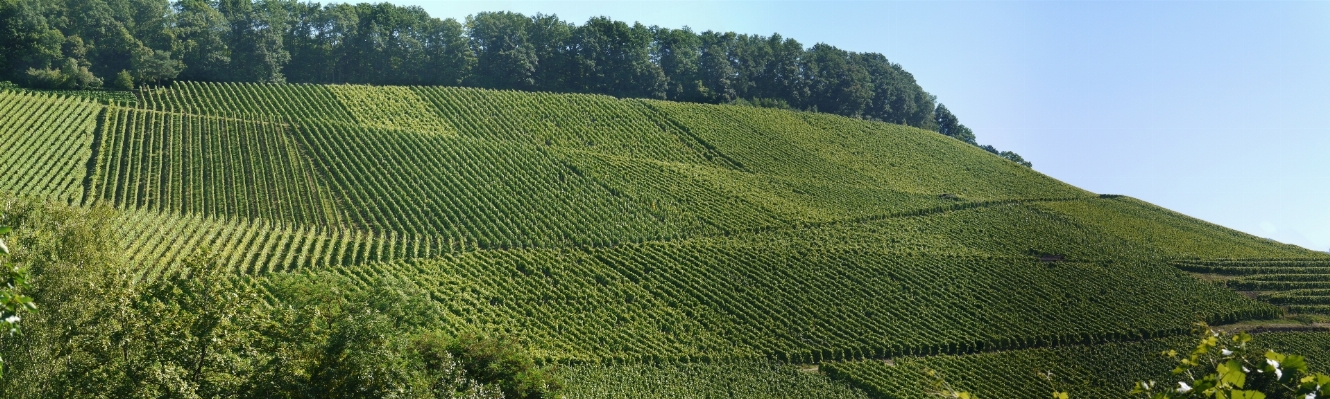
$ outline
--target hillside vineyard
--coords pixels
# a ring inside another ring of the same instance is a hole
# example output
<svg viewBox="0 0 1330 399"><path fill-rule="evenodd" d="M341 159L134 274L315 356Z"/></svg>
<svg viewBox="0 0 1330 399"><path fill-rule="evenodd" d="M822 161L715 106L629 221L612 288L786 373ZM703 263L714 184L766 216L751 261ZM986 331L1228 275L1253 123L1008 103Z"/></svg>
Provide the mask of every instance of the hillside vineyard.
<svg viewBox="0 0 1330 399"><path fill-rule="evenodd" d="M911 127L815 113L608 97L459 88L188 83L138 91L134 103L103 104L73 96L0 91L0 156L6 160L0 188L80 206L109 205L115 209L117 241L142 282L176 276L197 248L212 248L227 271L261 289L272 274L332 271L368 287L381 278L409 281L448 311L433 316L451 334L480 330L513 335L526 343L541 362L565 364L569 397L729 396L734 397L921 397L927 384L922 366L949 372L983 397L1045 396L1042 386L1012 386L1044 363L1075 370L1064 379L1084 397L1121 397L1133 381L1167 373L1168 367L1143 355L1185 340L1194 321L1222 324L1294 314L1330 314L1330 256L1228 230L1130 198L1089 193L950 137ZM1324 335L1282 333L1267 346L1329 356ZM1092 377L1111 370L1115 379Z"/></svg>

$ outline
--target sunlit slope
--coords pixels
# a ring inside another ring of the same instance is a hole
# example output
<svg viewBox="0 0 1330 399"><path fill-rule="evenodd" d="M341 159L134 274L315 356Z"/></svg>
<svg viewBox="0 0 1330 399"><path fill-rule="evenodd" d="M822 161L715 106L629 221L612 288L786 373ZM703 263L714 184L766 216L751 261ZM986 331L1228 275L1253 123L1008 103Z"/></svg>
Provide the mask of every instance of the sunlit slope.
<svg viewBox="0 0 1330 399"><path fill-rule="evenodd" d="M541 354L556 358L645 360L770 356L797 362L963 352L1135 339L1183 333L1197 320L1219 323L1274 316L1278 310L1190 276L1163 263L1126 252L1122 241L1099 244L1094 238L1103 231L1055 217L1043 218L1033 206L1011 204L869 221L600 248L481 251L436 259L364 265L338 269L355 276L408 278L450 305L448 317L517 332L550 351ZM1028 253L1031 244L1055 249L1091 246L1065 262L1042 263ZM1003 232L1061 232L1056 236L1009 234ZM470 323L455 323L464 330Z"/></svg>
<svg viewBox="0 0 1330 399"><path fill-rule="evenodd" d="M213 83L175 82L168 88L143 89L137 92L140 107L159 111L267 120L277 118L302 120L307 119L348 122L357 122L328 86L297 84Z"/></svg>
<svg viewBox="0 0 1330 399"><path fill-rule="evenodd" d="M540 93L452 88L418 88L412 88L420 97L425 99L464 136L479 139L513 141L535 145L583 149L604 154L677 163L726 164L719 154L707 149L703 143L692 137L685 131L638 101L624 100L598 95Z"/></svg>
<svg viewBox="0 0 1330 399"><path fill-rule="evenodd" d="M109 107L102 121L102 142L96 178L91 180L88 188L94 197L122 208L177 213L226 216L247 219L260 219L326 227L337 226L341 218L327 190L322 189L320 181L283 124L271 120L259 121Z"/></svg>
<svg viewBox="0 0 1330 399"><path fill-rule="evenodd" d="M648 101L647 103L741 166L742 170L767 176L848 186L865 186L936 195L947 193L967 199L1060 198L1088 195L1085 191L1063 183L950 138L922 130L898 125L863 121L829 115L757 108Z"/></svg>
<svg viewBox="0 0 1330 399"><path fill-rule="evenodd" d="M180 272L182 260L207 247L227 269L261 283L271 273L333 271L370 286L383 279L411 282L448 309L434 316L444 331L496 330L521 338L541 359L602 364L690 364L727 360L781 383L818 385L751 362L810 363L1118 342L1182 334L1197 320L1218 323L1279 316L1281 305L1319 306L1321 292L1263 292L1266 304L1233 291L1242 281L1315 289L1320 277L1295 277L1324 267L1325 255L1239 233L1125 197L1095 195L935 132L815 113L579 95L450 88L180 83L140 92L136 106L107 106L59 97L2 97L17 110L31 120L70 120L57 129L11 121L21 136L64 143L56 166L30 167L62 183L46 195L120 208L116 234L145 281ZM1199 266L1252 272L1225 285L1193 277ZM46 146L30 146L8 155L21 160ZM660 369L679 378L713 371ZM628 371L585 369L603 379ZM45 186L24 183L2 187L6 190Z"/></svg>
<svg viewBox="0 0 1330 399"><path fill-rule="evenodd" d="M334 197L336 206L326 207L326 218L348 217L347 227L376 232L434 235L474 248L555 247L570 245L605 245L728 233L795 224L878 217L986 200L1090 197L1085 192L931 132L876 123L867 130L852 134L838 127L814 127L795 112L723 106L691 105L616 99L604 96L509 92L471 89L189 83L143 92L144 108L194 112L201 109L216 115L256 115L286 127L273 136L295 136L305 157L321 175L322 198ZM976 178L934 179L916 169L874 169L869 159L905 143L923 142L891 156L903 166L956 158L971 160L946 164L935 173L964 177L962 170L993 172ZM258 108L232 97L306 99L312 109L338 109L322 121L318 114L286 105ZM170 154L170 140L140 143ZM113 196L122 206L143 207L141 199ZM134 193L134 187L104 187L102 191ZM291 187L280 192L304 192L304 187ZM864 138L898 135L875 142Z"/></svg>
<svg viewBox="0 0 1330 399"><path fill-rule="evenodd" d="M1125 240L1136 246L1136 250L1172 259L1188 258L1197 259L1232 258L1276 258L1318 256L1330 259L1330 254L1310 251L1300 247L1253 236L1196 219L1133 198L1119 197L1111 200L1107 199L1078 202L1042 203L1041 208L1055 212L1078 223L1101 226L1107 235Z"/></svg>
<svg viewBox="0 0 1330 399"><path fill-rule="evenodd" d="M64 201L80 201L83 194L82 185L87 174L88 159L92 156L97 115L103 108L91 101L46 94L39 94L0 90L0 190L26 195L41 196Z"/></svg>

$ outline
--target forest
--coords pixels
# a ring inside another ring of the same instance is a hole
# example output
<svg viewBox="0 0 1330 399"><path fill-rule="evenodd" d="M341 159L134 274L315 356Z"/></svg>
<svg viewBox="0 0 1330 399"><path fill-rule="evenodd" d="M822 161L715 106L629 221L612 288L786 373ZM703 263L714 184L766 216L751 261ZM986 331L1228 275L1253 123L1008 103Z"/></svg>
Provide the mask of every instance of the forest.
<svg viewBox="0 0 1330 399"><path fill-rule="evenodd" d="M457 86L551 92L583 93L701 103L724 103L815 111L924 128L958 139L1030 167L1020 155L976 143L974 133L901 67L881 54L849 52L821 42L810 47L774 32L769 36L648 26L595 17L580 25L544 13L530 16L509 12L480 12L461 21L433 18L418 6L302 2L294 0L178 0L0 0L0 80L40 89L131 89L141 86L159 86L175 81Z"/></svg>

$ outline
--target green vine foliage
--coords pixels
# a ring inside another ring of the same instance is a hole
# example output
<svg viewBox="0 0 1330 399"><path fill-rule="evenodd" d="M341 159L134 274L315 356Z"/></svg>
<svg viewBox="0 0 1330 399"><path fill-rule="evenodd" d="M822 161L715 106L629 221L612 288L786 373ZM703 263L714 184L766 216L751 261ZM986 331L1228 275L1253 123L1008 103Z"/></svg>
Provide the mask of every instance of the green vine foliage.
<svg viewBox="0 0 1330 399"><path fill-rule="evenodd" d="M1138 381L1127 396L1142 399L1314 399L1323 395L1330 384L1330 375L1309 370L1308 362L1303 356L1283 353L1268 349L1263 352L1252 345L1253 336L1245 332L1231 334L1211 328L1203 323L1196 323L1197 344L1188 354L1172 349L1163 351L1158 354L1175 362L1170 378L1160 381ZM926 367L922 370L928 381L926 391L929 396L956 399L980 399L979 395L953 386L940 371ZM1047 381L1052 399L1072 399L1074 395L1060 388L1053 371L1038 372L1040 378Z"/></svg>
<svg viewBox="0 0 1330 399"><path fill-rule="evenodd" d="M1176 380L1172 385L1161 382L1138 382L1130 394L1139 398L1157 399L1192 399L1207 398L1230 399L1254 399L1315 398L1322 395L1324 386L1330 383L1330 376L1317 372L1310 372L1303 356L1279 353L1273 350L1262 352L1252 350L1249 346L1253 336L1244 332L1229 334L1200 325L1198 329L1202 334L1195 348L1184 357L1172 349L1162 354L1178 361L1172 373Z"/></svg>
<svg viewBox="0 0 1330 399"><path fill-rule="evenodd" d="M28 286L28 272L26 268L18 264L11 263L4 266L3 285L0 289L0 317L0 330L6 331L8 335L19 334L19 323L22 318L19 314L36 309L36 305L32 298L26 295L24 291ZM0 238L0 252L7 257L10 251L6 242ZM5 237L12 231L8 225L0 225L0 237ZM3 377L4 365L3 358L0 356L0 377Z"/></svg>

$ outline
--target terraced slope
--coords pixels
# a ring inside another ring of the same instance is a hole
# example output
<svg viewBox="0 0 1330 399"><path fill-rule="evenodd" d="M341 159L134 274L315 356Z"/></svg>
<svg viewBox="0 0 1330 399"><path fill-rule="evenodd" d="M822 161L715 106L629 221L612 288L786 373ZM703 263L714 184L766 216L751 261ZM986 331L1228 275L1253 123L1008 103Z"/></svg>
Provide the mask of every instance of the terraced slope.
<svg viewBox="0 0 1330 399"><path fill-rule="evenodd" d="M742 170L767 176L846 187L875 187L914 193L938 195L945 193L972 200L1027 198L1058 198L1085 196L1089 193L1010 162L998 162L1000 158L987 155L980 149L956 145L955 141L944 136L923 134L922 130L896 125L853 120L834 116L757 108L705 105L649 101L649 105L739 165Z"/></svg>
<svg viewBox="0 0 1330 399"><path fill-rule="evenodd" d="M1318 258L1270 258L1266 259L1234 259L1184 260L1174 261L1173 264L1181 269L1221 281L1224 285L1233 289L1254 294L1262 301L1278 305L1293 313L1304 314L1330 315L1330 259Z"/></svg>
<svg viewBox="0 0 1330 399"><path fill-rule="evenodd" d="M779 384L820 397L917 396L904 371L873 371L883 359L912 358L897 365L949 364L950 355L999 356L1045 361L1053 352L1079 373L1117 369L1093 362L1140 349L1127 342L1183 335L1196 320L1220 323L1320 312L1319 274L1329 256L1227 230L1129 198L1095 195L931 131L812 113L575 95L450 88L179 83L141 92L134 108L105 107L71 98L0 93L20 134L45 146L15 147L17 160L58 146L66 154L21 173L44 173L60 184L12 183L1 190L33 190L120 209L121 244L145 281L177 273L182 259L209 250L228 268L260 285L269 274L332 270L368 287L383 279L411 281L448 310L431 316L445 332L480 330L510 334L530 344L540 360L571 363L583 396L603 396L613 381L640 387L676 380L692 391L633 390L695 393L767 396L757 385ZM806 375L812 364L829 364L834 373ZM1007 378L1012 368L964 379ZM1098 354L1064 352L1092 343Z"/></svg>
<svg viewBox="0 0 1330 399"><path fill-rule="evenodd" d="M952 356L896 358L890 361L874 360L829 363L822 366L830 374L864 388L876 397L921 397L918 393L928 388L933 381L923 373L924 368L934 370L956 389L965 390L984 398L1012 398L1044 396L1032 394L1060 390L1078 398L1123 398L1135 381L1166 381L1175 362L1160 355L1161 351L1174 350L1185 351L1196 346L1195 338L1177 337L1136 342ZM1260 353L1267 349L1288 353L1311 354L1308 365L1315 370L1330 370L1330 332L1282 332L1257 335L1250 350ZM1040 374L1051 373L1051 381Z"/></svg>

